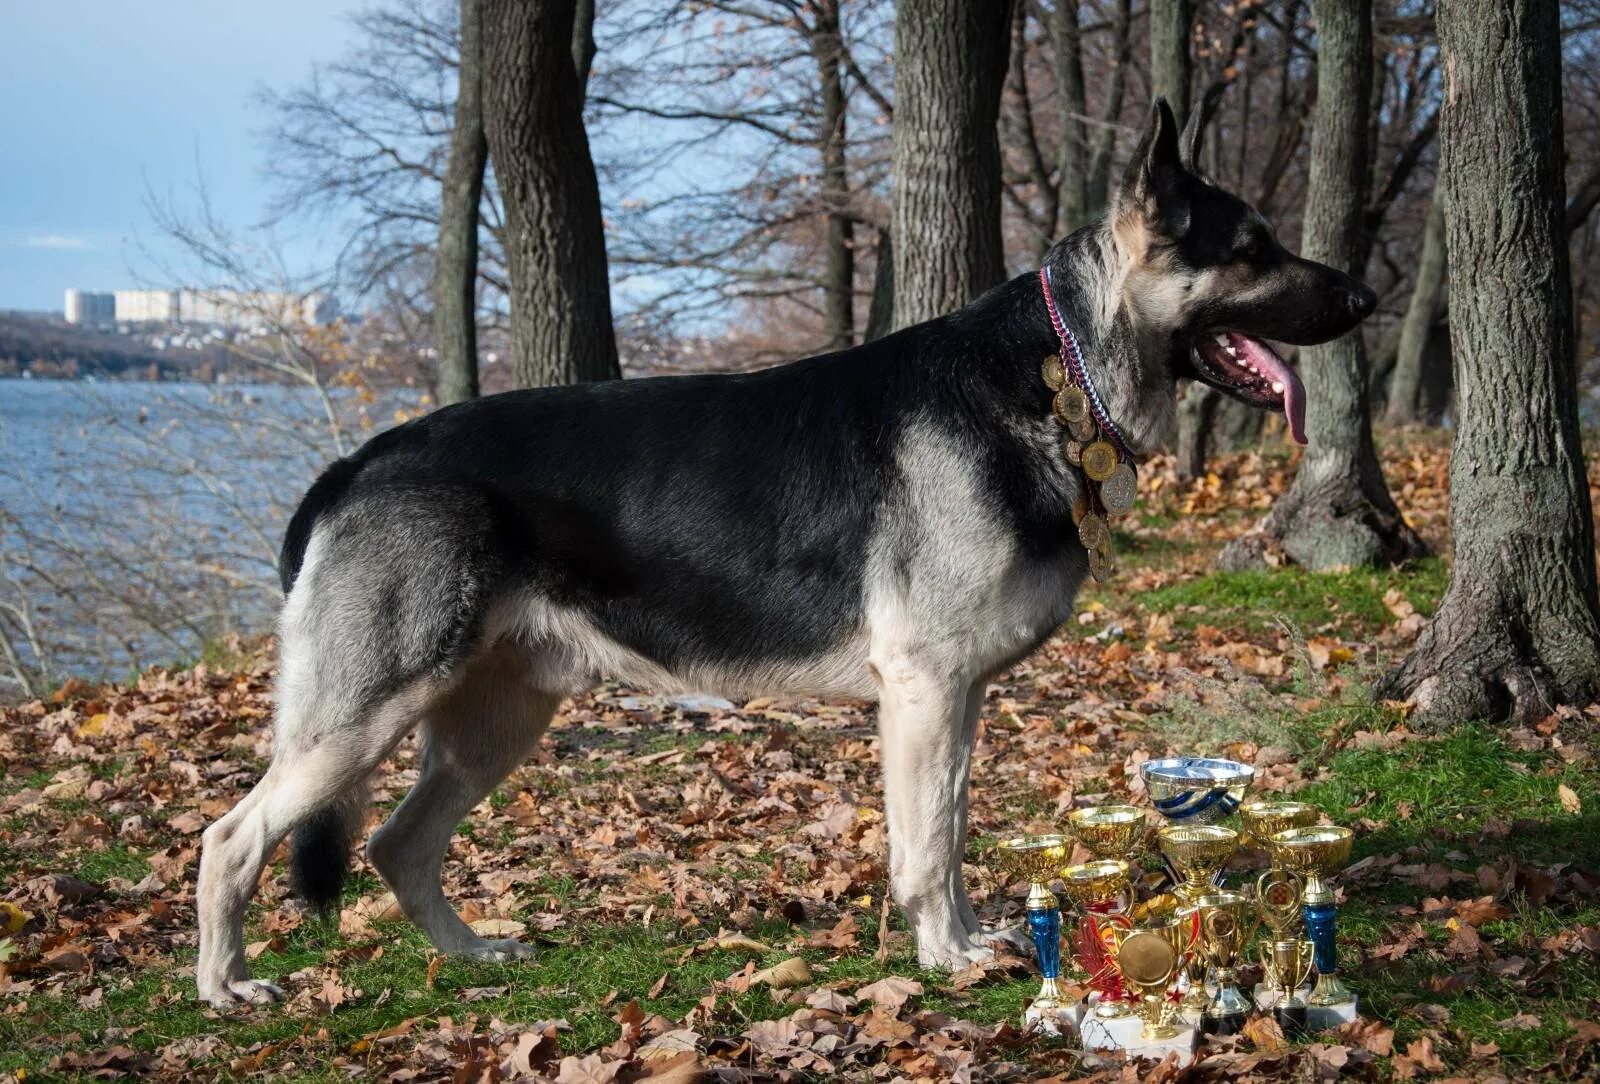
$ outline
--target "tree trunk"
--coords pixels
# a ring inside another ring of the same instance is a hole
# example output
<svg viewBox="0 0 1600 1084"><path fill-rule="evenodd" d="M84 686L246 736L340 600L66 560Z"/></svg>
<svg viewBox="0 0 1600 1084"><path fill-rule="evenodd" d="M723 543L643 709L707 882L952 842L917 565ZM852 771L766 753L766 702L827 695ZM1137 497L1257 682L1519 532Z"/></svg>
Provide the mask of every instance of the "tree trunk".
<svg viewBox="0 0 1600 1084"><path fill-rule="evenodd" d="M595 18L595 0L575 0L572 40L572 57L580 91L586 88L596 51L593 29Z"/></svg>
<svg viewBox="0 0 1600 1084"><path fill-rule="evenodd" d="M1005 267L1000 225L1001 178L997 118L1007 63L1011 0L901 0L897 8L895 50L896 66L892 161L893 179L894 326L904 327L950 312L1004 279Z"/></svg>
<svg viewBox="0 0 1600 1084"><path fill-rule="evenodd" d="M863 340L870 343L888 334L893 328L894 294L894 261L892 236L889 230L879 229L877 233L876 262L871 300Z"/></svg>
<svg viewBox="0 0 1600 1084"><path fill-rule="evenodd" d="M1178 480L1186 482L1203 476L1210 451L1208 442L1216 412L1221 400L1221 393L1195 380L1191 382L1179 400L1178 431L1175 468Z"/></svg>
<svg viewBox="0 0 1600 1084"><path fill-rule="evenodd" d="M476 315L479 211L488 152L483 123L482 82L482 26L479 0L460 0L460 55L458 88L450 150L443 182L433 294L436 356L435 392L441 406L474 398L479 394Z"/></svg>
<svg viewBox="0 0 1600 1084"><path fill-rule="evenodd" d="M611 313L605 244L597 180L582 117L583 92L573 60L575 0L484 0L486 133L506 218L505 241L510 279L510 345L516 384L536 386L616 378L619 372Z"/></svg>
<svg viewBox="0 0 1600 1084"><path fill-rule="evenodd" d="M1390 425L1411 424L1418 420L1421 388L1430 336L1444 301L1446 268L1443 201L1435 197L1427 219L1416 283L1402 324L1394 371L1390 381L1385 420Z"/></svg>
<svg viewBox="0 0 1600 1084"><path fill-rule="evenodd" d="M1445 82L1440 171L1450 263L1449 306L1458 413L1449 484L1455 556L1448 591L1410 656L1378 685L1379 697L1412 699L1420 722L1437 728L1486 717L1528 722L1542 718L1560 704L1588 704L1600 691L1600 606L1597 597L1593 524L1579 436L1564 193L1559 4L1554 0L1453 0L1437 10Z"/></svg>
<svg viewBox="0 0 1600 1084"><path fill-rule="evenodd" d="M1058 186L1061 220L1060 235L1066 236L1086 223L1088 216L1088 184L1091 165L1087 134L1085 88L1078 1L1074 0L1057 0L1052 17L1055 71L1060 101L1060 138L1057 157Z"/></svg>
<svg viewBox="0 0 1600 1084"><path fill-rule="evenodd" d="M1189 110L1192 76L1191 42L1194 18L1194 0L1150 0L1151 81L1153 94L1167 99L1180 128L1186 123Z"/></svg>
<svg viewBox="0 0 1600 1084"><path fill-rule="evenodd" d="M822 162L822 191L826 217L826 259L824 273L824 318L828 349L836 350L848 349L854 342L854 223L848 212L850 195L846 156L847 104L841 74L842 42L838 0L819 0L810 45L818 68L822 109L818 141Z"/></svg>
<svg viewBox="0 0 1600 1084"><path fill-rule="evenodd" d="M1098 217L1110 202L1111 167L1116 135L1127 83L1127 73L1131 65L1132 42L1131 23L1131 0L1117 0L1112 29L1117 45L1116 64L1112 72L1099 128L1091 154L1086 192L1086 215L1090 220Z"/></svg>
<svg viewBox="0 0 1600 1084"><path fill-rule="evenodd" d="M1222 555L1221 566L1234 569L1259 565L1275 542L1292 561L1312 569L1392 564L1425 552L1422 542L1403 520L1387 490L1374 449L1367 403L1366 362L1360 328L1332 342L1301 349L1299 370L1307 390L1307 448L1290 489L1256 530L1232 542ZM1319 41L1318 84L1302 245L1303 255L1358 276L1368 159L1367 135L1372 71L1371 0L1319 0L1314 5Z"/></svg>

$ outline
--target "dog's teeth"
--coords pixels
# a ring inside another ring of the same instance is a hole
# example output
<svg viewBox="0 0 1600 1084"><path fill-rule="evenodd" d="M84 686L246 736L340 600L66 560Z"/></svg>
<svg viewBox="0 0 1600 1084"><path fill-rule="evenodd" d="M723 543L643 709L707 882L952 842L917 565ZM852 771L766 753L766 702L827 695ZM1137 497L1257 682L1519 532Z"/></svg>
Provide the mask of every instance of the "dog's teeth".
<svg viewBox="0 0 1600 1084"><path fill-rule="evenodd" d="M1278 394L1282 394L1286 386L1280 381L1273 381L1271 385L1273 391Z"/></svg>
<svg viewBox="0 0 1600 1084"><path fill-rule="evenodd" d="M1231 354L1232 350L1228 337L1225 333L1215 333L1214 338L1217 343L1222 346L1228 348Z"/></svg>

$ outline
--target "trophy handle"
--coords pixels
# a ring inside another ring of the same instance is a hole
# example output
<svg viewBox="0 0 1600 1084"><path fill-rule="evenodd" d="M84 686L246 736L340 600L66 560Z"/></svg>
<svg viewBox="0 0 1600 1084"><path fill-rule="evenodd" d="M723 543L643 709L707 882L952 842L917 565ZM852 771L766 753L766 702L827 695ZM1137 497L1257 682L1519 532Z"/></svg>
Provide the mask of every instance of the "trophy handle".
<svg viewBox="0 0 1600 1084"><path fill-rule="evenodd" d="M1310 940L1302 940L1300 944L1301 954L1304 960L1304 966L1300 969L1300 973L1292 989L1298 989L1309 981L1314 967L1316 951L1316 944Z"/></svg>

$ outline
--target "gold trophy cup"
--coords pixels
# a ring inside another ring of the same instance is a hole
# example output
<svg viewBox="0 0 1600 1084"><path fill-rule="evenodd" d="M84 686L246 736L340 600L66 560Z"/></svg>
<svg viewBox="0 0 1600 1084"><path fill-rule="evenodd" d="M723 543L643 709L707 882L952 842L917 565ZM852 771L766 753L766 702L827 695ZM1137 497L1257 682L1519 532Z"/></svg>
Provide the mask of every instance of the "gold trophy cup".
<svg viewBox="0 0 1600 1084"><path fill-rule="evenodd" d="M1309 937L1314 947L1317 981L1307 1003L1313 1006L1332 1006L1352 1002L1354 995L1337 974L1336 929L1337 908L1333 892L1324 879L1349 861L1354 832L1344 827L1324 825L1286 829L1269 837L1269 845L1278 864L1303 876L1302 909Z"/></svg>
<svg viewBox="0 0 1600 1084"><path fill-rule="evenodd" d="M1125 913L1130 900L1131 873L1127 861L1103 859L1068 867L1059 872L1066 894L1077 906L1080 916L1072 941L1078 963L1088 975L1088 986L1098 994L1095 1015L1107 1019L1128 1016L1131 1010L1114 951L1118 931L1131 928Z"/></svg>
<svg viewBox="0 0 1600 1084"><path fill-rule="evenodd" d="M1258 946L1260 959L1269 988L1275 991L1274 1014L1285 1035L1293 1036L1303 1034L1307 1028L1307 1005L1298 995L1298 990L1308 979L1314 964L1314 945L1308 940L1292 939L1263 942Z"/></svg>
<svg viewBox="0 0 1600 1084"><path fill-rule="evenodd" d="M1192 924L1197 938L1201 933L1196 901L1215 890L1213 880L1237 847L1238 833L1233 829L1215 825L1183 824L1166 826L1158 832L1161 851L1185 880L1174 890L1186 905L1178 913ZM1183 1000L1184 1007L1203 1012L1209 1000L1205 988L1206 961L1202 953L1194 953L1187 965L1188 989Z"/></svg>
<svg viewBox="0 0 1600 1084"><path fill-rule="evenodd" d="M1320 818L1320 809L1310 803L1282 800L1253 800L1243 804L1238 812L1248 841L1266 848L1271 837L1281 831L1291 828L1308 827L1316 824Z"/></svg>
<svg viewBox="0 0 1600 1084"><path fill-rule="evenodd" d="M1029 891L1026 903L1026 924L1038 954L1041 974L1041 987L1025 1015L1025 1024L1051 1016L1060 1007L1062 994L1058 983L1060 960L1060 920L1059 901L1048 884L1067 857L1068 849L1065 837L1058 835L1025 835L1002 840L997 848L1001 864L1010 875L1028 881Z"/></svg>
<svg viewBox="0 0 1600 1084"><path fill-rule="evenodd" d="M1144 810L1130 805L1105 805L1076 810L1068 816L1068 827L1074 837L1098 859L1127 859L1142 838L1146 828L1146 815Z"/></svg>
<svg viewBox="0 0 1600 1084"><path fill-rule="evenodd" d="M1168 988L1181 970L1184 952L1191 942L1189 921L1174 916L1160 924L1124 933L1119 939L1117 954L1118 965L1125 980L1139 996L1139 1013L1143 1023L1140 1036L1148 1042L1174 1037L1178 1032L1172 1021L1174 1007L1167 997Z"/></svg>
<svg viewBox="0 0 1600 1084"><path fill-rule="evenodd" d="M1251 903L1244 895L1232 892L1217 892L1201 897L1197 904L1201 927L1200 951L1210 965L1216 991L1209 999L1202 1013L1202 1032L1226 1035L1234 1034L1243 1027L1252 1005L1236 984L1236 966L1260 920L1248 922L1252 912Z"/></svg>

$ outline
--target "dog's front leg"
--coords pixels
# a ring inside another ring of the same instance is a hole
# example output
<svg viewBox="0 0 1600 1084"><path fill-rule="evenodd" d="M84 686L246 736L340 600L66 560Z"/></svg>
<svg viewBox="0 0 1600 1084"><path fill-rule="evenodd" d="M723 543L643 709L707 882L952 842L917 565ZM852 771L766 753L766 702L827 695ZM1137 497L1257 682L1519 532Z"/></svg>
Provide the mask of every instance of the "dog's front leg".
<svg viewBox="0 0 1600 1084"><path fill-rule="evenodd" d="M879 721L889 835L891 888L916 938L919 961L925 967L959 968L993 953L975 939L970 908L961 877L965 790L971 735L967 719L978 702L967 684L953 682L950 675L901 662L881 667Z"/></svg>

